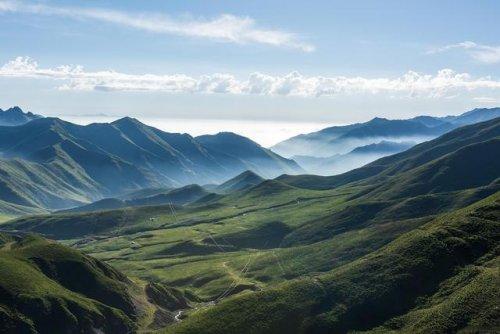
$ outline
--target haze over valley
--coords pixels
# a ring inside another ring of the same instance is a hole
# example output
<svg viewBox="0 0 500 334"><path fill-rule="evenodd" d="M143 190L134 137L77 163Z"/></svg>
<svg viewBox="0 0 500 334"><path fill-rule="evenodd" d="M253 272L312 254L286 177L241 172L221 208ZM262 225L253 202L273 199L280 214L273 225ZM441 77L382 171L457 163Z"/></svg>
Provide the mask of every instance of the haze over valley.
<svg viewBox="0 0 500 334"><path fill-rule="evenodd" d="M373 0L253 1L138 1L0 0L0 333L165 334L500 333L500 42L497 35L500 4L494 1L377 1Z"/></svg>

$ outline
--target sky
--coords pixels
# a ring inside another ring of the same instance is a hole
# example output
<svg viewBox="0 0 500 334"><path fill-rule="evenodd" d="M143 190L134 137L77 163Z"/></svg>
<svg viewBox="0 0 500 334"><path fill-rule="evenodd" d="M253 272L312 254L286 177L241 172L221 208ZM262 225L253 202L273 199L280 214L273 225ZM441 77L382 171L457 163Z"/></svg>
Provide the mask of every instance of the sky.
<svg viewBox="0 0 500 334"><path fill-rule="evenodd" d="M460 113L478 107L500 106L500 1L492 0L392 1L348 0L308 1L210 1L206 0L180 1L140 0L32 1L0 0L0 109L15 105L46 116L55 116L83 124L130 116L167 131L199 134L232 131L248 136L267 147L292 135L313 131L328 126L369 120L374 117L405 118L423 114L440 116Z"/></svg>

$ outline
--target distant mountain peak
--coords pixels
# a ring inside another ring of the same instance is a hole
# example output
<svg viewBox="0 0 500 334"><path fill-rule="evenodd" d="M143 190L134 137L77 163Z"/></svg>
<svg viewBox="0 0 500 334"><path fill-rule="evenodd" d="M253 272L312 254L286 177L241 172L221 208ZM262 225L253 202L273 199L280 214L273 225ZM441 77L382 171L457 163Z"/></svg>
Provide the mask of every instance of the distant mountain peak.
<svg viewBox="0 0 500 334"><path fill-rule="evenodd" d="M380 117L375 117L372 119L367 123L372 123L370 124L377 123L382 123L390 121L389 119Z"/></svg>
<svg viewBox="0 0 500 334"><path fill-rule="evenodd" d="M241 177L248 177L250 176L255 177L253 176L257 177L261 177L258 174L250 170L247 170L238 175Z"/></svg>
<svg viewBox="0 0 500 334"><path fill-rule="evenodd" d="M250 170L247 170L228 180L217 187L217 190L227 192L237 191L250 188L259 184L266 180L256 173Z"/></svg>
<svg viewBox="0 0 500 334"><path fill-rule="evenodd" d="M12 107L4 111L5 112L19 113L23 113L23 111L19 106L16 106Z"/></svg>
<svg viewBox="0 0 500 334"><path fill-rule="evenodd" d="M126 116L112 122L111 124L124 125L144 125L137 119L132 117Z"/></svg>
<svg viewBox="0 0 500 334"><path fill-rule="evenodd" d="M42 118L42 116L34 114L30 112L24 112L19 106L15 106L5 110L0 110L0 125L5 126L15 126L22 125L32 120Z"/></svg>
<svg viewBox="0 0 500 334"><path fill-rule="evenodd" d="M250 141L250 139L241 135L237 134L233 132L228 131L224 131L222 132L218 132L217 134L213 135L211 135L212 137L217 138L229 139L233 138L242 140L242 139Z"/></svg>

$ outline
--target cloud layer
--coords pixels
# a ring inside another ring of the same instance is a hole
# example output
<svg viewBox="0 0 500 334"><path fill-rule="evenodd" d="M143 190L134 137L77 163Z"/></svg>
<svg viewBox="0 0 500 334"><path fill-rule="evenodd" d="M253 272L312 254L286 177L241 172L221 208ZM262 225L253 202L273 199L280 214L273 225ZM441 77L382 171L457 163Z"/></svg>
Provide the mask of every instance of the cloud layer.
<svg viewBox="0 0 500 334"><path fill-rule="evenodd" d="M466 41L458 43L447 45L442 47L431 50L428 53L432 54L446 52L452 50L459 49L464 50L474 59L480 62L488 64L500 63L500 46L493 46L480 44L470 41Z"/></svg>
<svg viewBox="0 0 500 334"><path fill-rule="evenodd" d="M90 20L114 24L154 33L212 39L220 41L240 44L255 43L297 49L306 52L311 52L315 49L313 45L303 42L296 34L284 31L260 28L251 17L241 17L225 14L210 20L189 18L177 19L164 15L150 13L134 14L120 11L98 8L57 7L40 4L34 4L18 1L0 1L0 13L17 13L50 16L57 16L66 18Z"/></svg>
<svg viewBox="0 0 500 334"><path fill-rule="evenodd" d="M472 78L468 73L457 73L450 69L443 69L434 74L423 74L410 71L398 77L390 78L372 78L335 76L331 77L321 76L304 76L297 72L292 72L282 76L275 76L259 73L252 73L245 79L241 80L230 74L223 74L219 73L194 77L183 74L160 75L156 74L129 74L108 70L91 72L86 70L81 66L70 66L66 65L53 68L42 68L33 59L26 57L18 57L3 65L0 69L0 77L35 78L43 78L63 81L58 88L62 90L103 91L145 91L175 93L194 93L251 94L269 96L289 96L312 97L362 94L385 94L391 96L416 97L428 97L433 98L453 96L465 92L479 90L487 90L495 92L500 92L500 81L488 77L478 78Z"/></svg>

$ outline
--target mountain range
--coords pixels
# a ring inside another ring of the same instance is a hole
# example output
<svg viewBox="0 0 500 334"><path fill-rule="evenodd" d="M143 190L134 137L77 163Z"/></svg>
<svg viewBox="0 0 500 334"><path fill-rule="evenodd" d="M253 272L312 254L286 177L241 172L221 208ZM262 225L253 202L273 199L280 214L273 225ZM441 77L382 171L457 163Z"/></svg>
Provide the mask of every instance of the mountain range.
<svg viewBox="0 0 500 334"><path fill-rule="evenodd" d="M434 138L458 127L500 117L500 108L484 108L469 111L457 116L436 117L426 116L420 116L405 120L392 120L381 118L375 118L367 122L348 125L330 127L316 132L296 136L274 145L271 149L277 153L295 160L310 173L326 175L339 174L363 165L384 156L400 152L408 148L414 144Z"/></svg>
<svg viewBox="0 0 500 334"><path fill-rule="evenodd" d="M0 203L6 212L17 213L48 209L62 209L109 197L114 197L137 189L155 187L175 187L191 184L220 183L246 170L253 170L266 177L274 177L284 173L298 173L303 171L293 160L286 159L244 137L231 133L222 133L194 138L187 134L168 133L143 124L135 119L126 117L111 123L96 123L84 126L78 125L55 118L38 118L21 125L0 127Z"/></svg>
<svg viewBox="0 0 500 334"><path fill-rule="evenodd" d="M16 106L5 110L0 109L0 126L15 126L24 124L30 121L36 119L41 118L44 116L34 114L30 112L23 112L21 108Z"/></svg>
<svg viewBox="0 0 500 334"><path fill-rule="evenodd" d="M217 194L227 194L247 189L259 184L266 180L253 172L248 170L217 186L211 187L207 186L203 187L195 184L173 189L165 188L148 188L141 190L128 193L117 198L107 198L96 201L92 203L68 209L58 211L55 213L66 213L91 212L139 206L156 206L163 205L180 206L198 202L210 201L217 197Z"/></svg>
<svg viewBox="0 0 500 334"><path fill-rule="evenodd" d="M95 299L87 290L80 290L82 279L78 274L68 278L53 259L58 253L38 250L23 251L23 247L32 247L29 241L7 239L12 235L41 234L71 246L77 259L85 252L87 261L99 261L86 268L100 268L98 262L113 267L114 278L125 274L135 285L156 287L154 291L170 291L162 295L178 296L175 308L165 308L166 315L177 309L175 324L165 320L163 333L346 333L357 332L380 333L416 333L494 332L500 324L498 277L500 259L498 255L500 211L500 117L491 120L457 128L433 140L421 143L403 152L382 158L349 172L334 176L284 175L245 186L182 206L170 205L130 207L89 213L66 213L21 217L1 225L6 240L0 248L0 260L18 261L7 267L0 279L0 291L8 291L9 298L0 298L0 325L13 323L11 319L21 319L43 333L49 332L38 316L43 309L51 320L58 311L56 306L44 310L43 305L68 304L78 296ZM155 322L125 309L122 303L113 304L104 299L102 309L110 306L123 310L114 314L132 331L144 331ZM52 285L41 284L33 290L22 278L36 270L74 292L63 294ZM95 320L95 307L71 313L76 321L61 322L61 329L90 322L97 328L104 326ZM228 182L229 186L256 177L247 172ZM150 310L158 309L152 298L139 293L135 298L146 298ZM29 298L44 300L27 309ZM118 293L124 286L117 282L111 290ZM103 281L85 280L85 288ZM18 294L20 288L33 294ZM44 246L45 240L34 244ZM13 329L22 328L14 322Z"/></svg>
<svg viewBox="0 0 500 334"><path fill-rule="evenodd" d="M128 207L141 206L166 205L182 205L194 202L210 194L212 194L199 185L190 185L186 186L166 191L167 192L160 192L153 195L141 197L134 197L129 199L111 198L102 199L92 203L77 207L59 211L60 213L89 212L115 209Z"/></svg>
<svg viewBox="0 0 500 334"><path fill-rule="evenodd" d="M219 184L247 170L253 171L265 178L272 178L284 174L304 173L302 166L310 173L325 175L339 174L368 163L378 158L405 150L425 138L431 138L464 124L489 119L500 114L500 108L488 109L476 109L458 116L437 117L421 116L408 120L391 120L376 118L368 122L329 128L310 134L292 138L275 146L273 150L297 150L305 142L308 155L294 155L293 159L287 159L261 146L247 138L229 132L193 137L187 134L168 133L146 125L133 118L126 117L110 123L96 123L84 126L71 123L55 118L48 118L24 112L17 106L0 113L9 117L3 118L17 121L0 127L0 212L14 215L67 209L106 199L108 205L123 206L128 204L109 201L132 191L147 188L175 188L191 184ZM326 157L325 152L335 151L341 152ZM311 156L320 152L323 156Z"/></svg>

